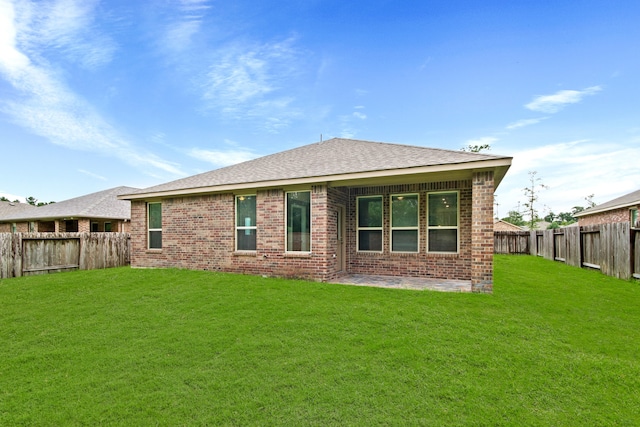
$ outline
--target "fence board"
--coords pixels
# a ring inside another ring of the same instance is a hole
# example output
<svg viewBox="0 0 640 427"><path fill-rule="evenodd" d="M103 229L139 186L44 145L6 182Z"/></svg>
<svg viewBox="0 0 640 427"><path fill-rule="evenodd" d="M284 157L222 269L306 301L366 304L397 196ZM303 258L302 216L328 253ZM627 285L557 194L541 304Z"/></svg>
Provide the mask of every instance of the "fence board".
<svg viewBox="0 0 640 427"><path fill-rule="evenodd" d="M494 252L504 254L529 254L529 232L513 231L505 231L494 234Z"/></svg>
<svg viewBox="0 0 640 427"><path fill-rule="evenodd" d="M564 230L561 229L553 231L553 240L554 260L565 262L566 260L566 242Z"/></svg>
<svg viewBox="0 0 640 427"><path fill-rule="evenodd" d="M130 238L128 233L0 233L0 278L17 277L24 275L42 274L73 269L92 269L116 267L129 264L129 254Z"/></svg>
<svg viewBox="0 0 640 427"><path fill-rule="evenodd" d="M564 229L565 241L566 248L565 255L565 264L577 267L581 267L581 239L580 228L576 226L572 227L568 227Z"/></svg>
<svg viewBox="0 0 640 427"><path fill-rule="evenodd" d="M634 250L634 260L633 277L640 279L640 231L636 230L633 230Z"/></svg>

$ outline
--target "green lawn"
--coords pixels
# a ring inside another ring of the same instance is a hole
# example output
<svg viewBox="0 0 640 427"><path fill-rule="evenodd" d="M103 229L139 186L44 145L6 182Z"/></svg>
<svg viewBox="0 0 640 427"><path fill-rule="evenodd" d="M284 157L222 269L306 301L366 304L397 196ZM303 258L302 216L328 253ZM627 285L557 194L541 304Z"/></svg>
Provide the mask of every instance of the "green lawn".
<svg viewBox="0 0 640 427"><path fill-rule="evenodd" d="M357 287L181 270L135 270L124 268L0 280L0 426L31 425L443 425L640 425L640 285L530 256L496 256L494 295L441 293Z"/></svg>

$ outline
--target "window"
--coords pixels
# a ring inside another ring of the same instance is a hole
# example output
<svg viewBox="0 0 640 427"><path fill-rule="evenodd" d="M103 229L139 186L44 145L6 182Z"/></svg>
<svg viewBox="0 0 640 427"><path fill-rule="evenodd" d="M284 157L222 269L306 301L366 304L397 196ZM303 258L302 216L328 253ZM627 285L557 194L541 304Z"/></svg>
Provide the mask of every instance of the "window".
<svg viewBox="0 0 640 427"><path fill-rule="evenodd" d="M148 249L162 249L162 214L161 203L148 203Z"/></svg>
<svg viewBox="0 0 640 427"><path fill-rule="evenodd" d="M427 197L428 221L427 227L428 233L428 252L458 252L459 226L458 192L439 192L437 193L429 193Z"/></svg>
<svg viewBox="0 0 640 427"><path fill-rule="evenodd" d="M357 198L357 241L358 251L373 251L382 252L383 202L382 196L374 196L372 197L361 197Z"/></svg>
<svg viewBox="0 0 640 427"><path fill-rule="evenodd" d="M91 222L90 226L91 228L91 232L99 232L99 223L97 222Z"/></svg>
<svg viewBox="0 0 640 427"><path fill-rule="evenodd" d="M78 224L78 220L65 220L64 223L66 232L78 232L79 229ZM55 230L55 225L54 228Z"/></svg>
<svg viewBox="0 0 640 427"><path fill-rule="evenodd" d="M111 222L105 222L104 225L104 231L107 232L111 232L112 230L112 226Z"/></svg>
<svg viewBox="0 0 640 427"><path fill-rule="evenodd" d="M417 194L406 194L402 195L391 195L391 252L418 252L419 230L419 198Z"/></svg>
<svg viewBox="0 0 640 427"><path fill-rule="evenodd" d="M634 208L630 209L630 217L631 227L634 228L640 228L640 217L638 212L639 212L637 208Z"/></svg>
<svg viewBox="0 0 640 427"><path fill-rule="evenodd" d="M300 192L286 192L286 250L292 252L311 252L311 192L306 191Z"/></svg>
<svg viewBox="0 0 640 427"><path fill-rule="evenodd" d="M256 249L256 195L242 195L236 197L236 250L241 251L255 251Z"/></svg>

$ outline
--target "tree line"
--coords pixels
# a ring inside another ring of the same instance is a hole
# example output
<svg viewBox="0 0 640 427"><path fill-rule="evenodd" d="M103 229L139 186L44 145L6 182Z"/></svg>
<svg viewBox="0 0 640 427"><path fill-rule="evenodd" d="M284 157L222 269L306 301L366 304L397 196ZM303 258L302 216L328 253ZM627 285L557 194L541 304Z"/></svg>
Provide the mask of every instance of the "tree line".
<svg viewBox="0 0 640 427"><path fill-rule="evenodd" d="M34 206L42 206L55 203L54 201L46 202L42 202L32 196L30 196L25 198L26 203L31 205ZM21 203L18 199L12 201L7 198L4 196L0 196L0 201L8 202Z"/></svg>

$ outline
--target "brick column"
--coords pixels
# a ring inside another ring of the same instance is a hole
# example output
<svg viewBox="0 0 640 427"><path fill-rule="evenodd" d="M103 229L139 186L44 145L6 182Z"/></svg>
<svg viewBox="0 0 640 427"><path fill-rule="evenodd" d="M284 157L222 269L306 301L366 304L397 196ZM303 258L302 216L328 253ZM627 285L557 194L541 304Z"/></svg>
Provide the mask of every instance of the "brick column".
<svg viewBox="0 0 640 427"><path fill-rule="evenodd" d="M493 172L477 172L473 175L472 198L471 255L471 267L472 289L475 292L482 292L491 293L493 289L493 254L494 250L493 223L493 201L494 183Z"/></svg>

